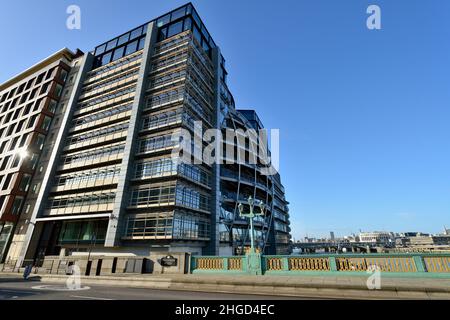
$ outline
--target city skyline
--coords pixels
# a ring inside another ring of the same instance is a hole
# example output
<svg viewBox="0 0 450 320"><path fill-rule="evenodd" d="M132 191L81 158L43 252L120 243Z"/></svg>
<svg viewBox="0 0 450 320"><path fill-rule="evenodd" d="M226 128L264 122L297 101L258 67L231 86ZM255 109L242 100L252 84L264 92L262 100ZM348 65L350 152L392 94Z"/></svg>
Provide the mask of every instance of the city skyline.
<svg viewBox="0 0 450 320"><path fill-rule="evenodd" d="M244 3L232 2L216 4L205 1L193 1L208 28L224 49L224 55L229 59L230 87L236 98L238 108L256 108L266 127L281 129L281 170L292 214L293 237L297 239L306 234L320 236L334 230L337 235L365 230L412 230L439 233L450 215L450 185L448 128L444 120L448 114L443 102L450 100L446 72L450 47L444 40L448 35L449 23L444 18L442 6L421 3L377 1L383 12L383 30L370 31L365 28L367 1L348 3L287 1L279 7L254 1ZM79 1L83 19L82 30L66 30L65 25L67 2L44 1L37 4L7 3L0 19L12 32L4 36L9 43L17 43L11 38L26 32L31 36L27 42L17 44L19 50L0 52L0 59L9 61L0 74L1 83L63 46L87 48L123 32L152 17L185 3L181 1L139 2L146 10L112 2L102 15L102 4ZM285 45L289 59L276 59L277 46L265 46L263 51L258 49L265 37L270 37ZM54 36L52 40L37 46L37 25ZM290 31L285 33L277 32L275 26L282 24ZM15 17L7 12L23 12L19 25ZM231 15L233 23L224 28L224 18ZM125 6L132 12L126 18L121 13ZM271 17L269 26L259 16ZM273 116L273 107L283 111ZM31 44L34 50L26 50ZM54 10L45 10L52 5Z"/></svg>

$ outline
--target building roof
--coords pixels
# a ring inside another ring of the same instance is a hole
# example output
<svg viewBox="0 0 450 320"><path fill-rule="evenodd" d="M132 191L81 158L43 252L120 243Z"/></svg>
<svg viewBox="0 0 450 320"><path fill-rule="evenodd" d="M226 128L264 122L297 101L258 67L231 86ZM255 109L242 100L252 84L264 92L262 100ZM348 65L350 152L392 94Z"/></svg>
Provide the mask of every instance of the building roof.
<svg viewBox="0 0 450 320"><path fill-rule="evenodd" d="M63 58L67 58L69 61L84 53L78 49L74 54L71 50L67 48L63 48L44 59L27 69L6 81L0 85L0 92L17 83L38 71L48 65Z"/></svg>

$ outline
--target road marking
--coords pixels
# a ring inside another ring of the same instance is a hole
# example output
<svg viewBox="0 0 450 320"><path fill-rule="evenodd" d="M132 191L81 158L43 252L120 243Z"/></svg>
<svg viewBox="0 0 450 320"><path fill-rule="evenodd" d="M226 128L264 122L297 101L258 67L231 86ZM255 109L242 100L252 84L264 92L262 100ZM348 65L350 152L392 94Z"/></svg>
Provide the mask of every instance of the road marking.
<svg viewBox="0 0 450 320"><path fill-rule="evenodd" d="M96 297L80 296L70 296L73 298L87 299L92 300L112 300L114 299L104 298Z"/></svg>

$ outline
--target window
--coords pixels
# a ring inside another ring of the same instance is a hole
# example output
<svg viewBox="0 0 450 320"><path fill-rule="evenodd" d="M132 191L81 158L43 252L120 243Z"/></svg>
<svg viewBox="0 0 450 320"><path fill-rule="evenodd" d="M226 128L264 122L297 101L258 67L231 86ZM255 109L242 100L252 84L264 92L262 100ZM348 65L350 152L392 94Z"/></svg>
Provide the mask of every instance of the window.
<svg viewBox="0 0 450 320"><path fill-rule="evenodd" d="M36 119L38 115L33 115L30 119L28 123L27 128L28 129L34 126Z"/></svg>
<svg viewBox="0 0 450 320"><path fill-rule="evenodd" d="M137 51L138 41L139 40L136 40L130 43L126 46L125 55L128 55L133 53Z"/></svg>
<svg viewBox="0 0 450 320"><path fill-rule="evenodd" d="M55 89L55 93L56 97L59 97L57 98L61 97L62 91L63 91L63 87L59 84L57 84Z"/></svg>
<svg viewBox="0 0 450 320"><path fill-rule="evenodd" d="M29 133L28 133L24 135L23 135L19 144L19 148L23 147L24 146L29 135Z"/></svg>
<svg viewBox="0 0 450 320"><path fill-rule="evenodd" d="M194 36L199 43L201 43L201 37L202 39L200 32L196 26L194 26L193 31Z"/></svg>
<svg viewBox="0 0 450 320"><path fill-rule="evenodd" d="M23 197L20 197L16 196L11 210L11 214L15 215L19 214L22 205L23 199Z"/></svg>
<svg viewBox="0 0 450 320"><path fill-rule="evenodd" d="M62 69L60 73L60 77L59 77L62 82L65 82L67 78L68 74L68 72L66 70Z"/></svg>
<svg viewBox="0 0 450 320"><path fill-rule="evenodd" d="M177 34L182 32L183 30L183 21L179 21L181 22L178 22L169 26L167 38L171 37Z"/></svg>
<svg viewBox="0 0 450 320"><path fill-rule="evenodd" d="M184 21L184 31L191 30L192 26L192 19L190 18L186 18Z"/></svg>
<svg viewBox="0 0 450 320"><path fill-rule="evenodd" d="M130 34L128 33L122 36L118 39L118 43L117 45L119 46L127 42L129 39Z"/></svg>
<svg viewBox="0 0 450 320"><path fill-rule="evenodd" d="M109 63L110 63L112 54L111 52L106 54L102 57L101 64L101 65L105 65Z"/></svg>
<svg viewBox="0 0 450 320"><path fill-rule="evenodd" d="M157 20L157 27L161 27L170 22L170 15L168 14Z"/></svg>
<svg viewBox="0 0 450 320"><path fill-rule="evenodd" d="M0 171L3 171L6 167L8 163L10 158L12 157L10 156L8 156L4 158L0 168Z"/></svg>
<svg viewBox="0 0 450 320"><path fill-rule="evenodd" d="M177 10L172 13L171 20L173 21L184 16L185 14L186 9L187 8L183 7Z"/></svg>
<svg viewBox="0 0 450 320"><path fill-rule="evenodd" d="M113 56L112 61L115 61L123 57L124 52L125 48L126 47L121 47L119 48L114 51L114 55Z"/></svg>
<svg viewBox="0 0 450 320"><path fill-rule="evenodd" d="M43 131L47 131L49 130L52 118L48 116L45 116L41 126L41 129L45 130Z"/></svg>
<svg viewBox="0 0 450 320"><path fill-rule="evenodd" d="M28 164L28 166L31 170L35 170L36 166L39 156L38 154L32 154L30 160Z"/></svg>
<svg viewBox="0 0 450 320"><path fill-rule="evenodd" d="M137 49L138 51L143 49L145 45L145 38L141 38L139 42L138 48Z"/></svg>
<svg viewBox="0 0 450 320"><path fill-rule="evenodd" d="M41 134L38 134L34 143L34 147L35 146L40 150L42 150L43 146L44 146L45 136Z"/></svg>
<svg viewBox="0 0 450 320"><path fill-rule="evenodd" d="M54 100L50 100L47 110L48 109L51 113L55 113L57 105L57 102Z"/></svg>
<svg viewBox="0 0 450 320"><path fill-rule="evenodd" d="M15 137L12 141L11 145L10 146L9 151L10 151L14 150L17 144L19 137Z"/></svg>
<svg viewBox="0 0 450 320"><path fill-rule="evenodd" d="M27 192L29 188L31 180L31 175L27 174L24 174L22 178L21 182L19 186L19 190L25 192Z"/></svg>
<svg viewBox="0 0 450 320"><path fill-rule="evenodd" d="M115 46L116 48L117 43L117 39L113 39L115 40L112 40L108 42L106 47L106 51L108 51L114 48Z"/></svg>
<svg viewBox="0 0 450 320"><path fill-rule="evenodd" d="M16 168L19 164L21 159L20 155L17 155L14 159L13 164L12 162L11 168Z"/></svg>
<svg viewBox="0 0 450 320"><path fill-rule="evenodd" d="M130 40L132 40L142 35L142 33L143 27L140 27L136 29L131 32L130 36Z"/></svg>
<svg viewBox="0 0 450 320"><path fill-rule="evenodd" d="M105 52L106 46L106 44L100 46L96 49L95 54L96 56L101 54Z"/></svg>
<svg viewBox="0 0 450 320"><path fill-rule="evenodd" d="M8 189L13 176L13 173L9 173L11 174L8 174L5 180L4 184L2 188L2 190L6 190Z"/></svg>

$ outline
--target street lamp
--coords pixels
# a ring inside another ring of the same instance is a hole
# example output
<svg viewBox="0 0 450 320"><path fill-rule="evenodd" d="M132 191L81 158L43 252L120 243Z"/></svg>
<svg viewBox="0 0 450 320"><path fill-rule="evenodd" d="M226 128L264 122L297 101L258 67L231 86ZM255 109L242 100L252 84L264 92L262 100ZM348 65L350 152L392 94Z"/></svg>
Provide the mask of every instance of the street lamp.
<svg viewBox="0 0 450 320"><path fill-rule="evenodd" d="M249 212L244 212L244 205L243 203L239 203L238 207L239 211L241 217L248 218L249 218L250 222L250 228L251 248L251 252L249 253L253 254L257 252L255 252L254 241L254 230L253 219L258 216L264 216L266 211L266 207L264 203L260 200L254 200L251 196L248 198ZM255 212L255 207L259 207L260 208L259 212Z"/></svg>

